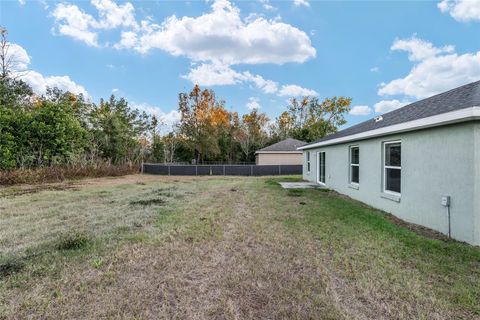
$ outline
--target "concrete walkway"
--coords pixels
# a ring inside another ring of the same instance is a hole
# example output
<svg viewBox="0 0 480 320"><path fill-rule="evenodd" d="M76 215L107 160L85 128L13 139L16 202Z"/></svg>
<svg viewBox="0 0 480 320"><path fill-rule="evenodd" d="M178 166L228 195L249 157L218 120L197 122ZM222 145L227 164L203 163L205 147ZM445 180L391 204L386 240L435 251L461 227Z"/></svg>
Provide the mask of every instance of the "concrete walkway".
<svg viewBox="0 0 480 320"><path fill-rule="evenodd" d="M324 188L324 187L318 184L310 182L280 182L280 185L285 189L303 189L320 188Z"/></svg>

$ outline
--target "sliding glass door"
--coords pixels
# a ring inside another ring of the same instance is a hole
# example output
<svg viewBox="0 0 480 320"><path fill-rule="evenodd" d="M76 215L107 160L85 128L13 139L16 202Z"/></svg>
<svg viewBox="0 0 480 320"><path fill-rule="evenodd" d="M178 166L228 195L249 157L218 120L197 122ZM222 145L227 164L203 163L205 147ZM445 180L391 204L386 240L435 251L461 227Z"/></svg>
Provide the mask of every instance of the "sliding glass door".
<svg viewBox="0 0 480 320"><path fill-rule="evenodd" d="M324 184L325 184L325 175L326 161L326 157L325 152L318 152L317 155L317 183Z"/></svg>

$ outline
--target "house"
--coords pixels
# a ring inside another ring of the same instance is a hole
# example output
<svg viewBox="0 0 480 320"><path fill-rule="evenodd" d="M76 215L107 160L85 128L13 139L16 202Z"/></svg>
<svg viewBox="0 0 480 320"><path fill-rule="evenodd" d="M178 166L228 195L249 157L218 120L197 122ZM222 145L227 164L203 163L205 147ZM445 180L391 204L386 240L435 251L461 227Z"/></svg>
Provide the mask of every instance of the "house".
<svg viewBox="0 0 480 320"><path fill-rule="evenodd" d="M299 148L304 154L303 178L318 183L372 206L391 213L406 221L425 226L452 236L453 238L480 246L480 80L425 99L345 129Z"/></svg>
<svg viewBox="0 0 480 320"><path fill-rule="evenodd" d="M256 151L255 156L257 165L302 165L303 162L302 157L302 151L296 149L306 144L306 142L290 138L284 140Z"/></svg>

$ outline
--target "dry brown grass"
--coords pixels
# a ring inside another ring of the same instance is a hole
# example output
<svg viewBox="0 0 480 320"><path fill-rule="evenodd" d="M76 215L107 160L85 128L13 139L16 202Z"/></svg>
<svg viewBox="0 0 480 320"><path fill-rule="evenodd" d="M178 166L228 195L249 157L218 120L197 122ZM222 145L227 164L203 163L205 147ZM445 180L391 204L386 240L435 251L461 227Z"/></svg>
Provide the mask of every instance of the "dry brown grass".
<svg viewBox="0 0 480 320"><path fill-rule="evenodd" d="M296 197L291 197L264 178L215 178L131 176L123 178L87 180L73 190L59 191L49 190L7 198L0 222L0 250L21 256L40 243L48 244L56 239L55 234L81 229L91 235L95 245L72 252L46 252L44 256L29 260L21 270L0 280L0 318L44 318L67 319L115 318L138 319L295 319L448 319L477 317L476 309L453 299L446 290L461 285L468 280L466 271L475 274L476 249L466 248L467 256L457 270L428 274L421 268L434 261L412 245L399 255L389 251L394 245L401 246L399 239L372 228L379 221L343 220L341 204L348 203L347 209L379 216L370 209L352 201L312 190ZM130 201L160 199L166 202L132 206ZM328 215L330 200L336 212ZM450 268L452 262L445 258L445 266Z"/></svg>
<svg viewBox="0 0 480 320"><path fill-rule="evenodd" d="M98 177L111 177L137 173L141 170L138 165L130 165L116 166L106 163L100 163L96 165L78 166L56 166L28 169L20 169L8 171L0 171L0 186L8 186L20 184L32 184L45 183L60 182L71 179L76 179Z"/></svg>

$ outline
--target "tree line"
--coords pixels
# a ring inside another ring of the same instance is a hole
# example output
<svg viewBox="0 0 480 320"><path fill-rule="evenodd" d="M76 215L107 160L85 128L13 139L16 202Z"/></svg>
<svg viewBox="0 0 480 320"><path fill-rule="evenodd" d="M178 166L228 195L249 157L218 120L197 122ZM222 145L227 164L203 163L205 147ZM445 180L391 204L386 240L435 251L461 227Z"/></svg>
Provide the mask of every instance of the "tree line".
<svg viewBox="0 0 480 320"><path fill-rule="evenodd" d="M113 96L94 103L82 95L78 95L55 88L48 88L45 95L37 95L9 65L8 46L5 30L1 28L0 56L0 169L33 168L60 165L93 165L99 162L106 162L113 165L138 164L143 161L158 162L204 162L213 161L226 163L243 162L253 162L255 151L265 146L290 137L309 142L335 132L345 121L344 115L349 111L351 99L343 97L328 98L321 101L317 97L292 98L285 111L273 120L257 109L243 115L226 110L224 100L217 98L214 91L195 85L191 91L180 93L178 97L178 109L182 118L167 130L161 119L131 107L126 99Z"/></svg>

